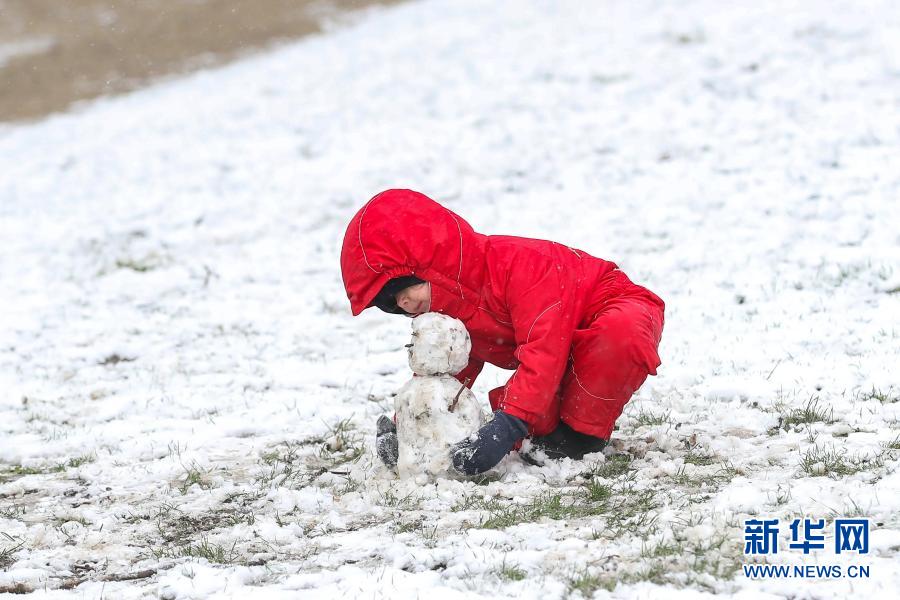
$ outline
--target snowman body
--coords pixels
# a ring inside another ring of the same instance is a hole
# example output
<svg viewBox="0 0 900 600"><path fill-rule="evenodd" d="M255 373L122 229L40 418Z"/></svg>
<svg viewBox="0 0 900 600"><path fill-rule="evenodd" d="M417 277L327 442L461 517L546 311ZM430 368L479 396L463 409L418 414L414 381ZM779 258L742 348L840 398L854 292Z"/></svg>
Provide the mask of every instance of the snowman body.
<svg viewBox="0 0 900 600"><path fill-rule="evenodd" d="M395 398L395 409L399 452L397 467L400 476L426 480L451 474L449 452L452 445L478 430L488 417L472 392L453 376L467 366L471 343L467 330L460 320L437 313L427 313L412 319L412 343L408 346L410 367L415 374L398 392Z"/></svg>

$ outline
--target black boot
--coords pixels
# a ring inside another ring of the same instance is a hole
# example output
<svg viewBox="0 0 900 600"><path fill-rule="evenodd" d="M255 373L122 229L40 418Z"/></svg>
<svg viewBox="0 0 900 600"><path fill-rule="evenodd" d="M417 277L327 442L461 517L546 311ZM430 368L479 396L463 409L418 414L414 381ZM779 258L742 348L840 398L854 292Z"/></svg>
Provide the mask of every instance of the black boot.
<svg viewBox="0 0 900 600"><path fill-rule="evenodd" d="M576 431L563 422L560 422L557 428L548 435L531 439L531 445L527 452L520 453L524 461L534 465L541 466L544 461L535 455L542 452L549 460L559 460L563 458L582 459L585 454L602 451L607 444L608 440L592 436Z"/></svg>

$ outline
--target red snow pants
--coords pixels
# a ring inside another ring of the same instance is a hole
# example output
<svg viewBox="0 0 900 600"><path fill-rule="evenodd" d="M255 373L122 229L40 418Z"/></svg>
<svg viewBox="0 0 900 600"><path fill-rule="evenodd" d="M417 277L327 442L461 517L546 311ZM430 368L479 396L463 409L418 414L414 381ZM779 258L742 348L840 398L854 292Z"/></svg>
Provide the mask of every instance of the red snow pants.
<svg viewBox="0 0 900 600"><path fill-rule="evenodd" d="M638 295L617 298L608 302L586 329L575 329L568 363L556 395L552 410L543 416L541 422L533 424L532 430L541 435L553 431L561 420L577 431L608 440L625 405L649 375L655 375L660 362L658 348L664 323L664 311L662 306L646 297ZM489 394L490 404L495 410L502 393L503 387L492 390Z"/></svg>

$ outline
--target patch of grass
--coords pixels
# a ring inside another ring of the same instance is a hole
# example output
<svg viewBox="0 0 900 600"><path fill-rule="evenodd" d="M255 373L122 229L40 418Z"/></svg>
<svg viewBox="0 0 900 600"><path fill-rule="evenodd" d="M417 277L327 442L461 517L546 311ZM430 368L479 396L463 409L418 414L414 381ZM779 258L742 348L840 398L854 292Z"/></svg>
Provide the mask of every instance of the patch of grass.
<svg viewBox="0 0 900 600"><path fill-rule="evenodd" d="M597 590L602 589L611 592L615 589L618 583L629 584L644 581L648 581L659 584L665 583L664 576L668 571L663 563L655 562L634 573L620 572L613 575L602 576L593 574L586 568L575 572L566 579L569 595L578 592L585 598L591 598Z"/></svg>
<svg viewBox="0 0 900 600"><path fill-rule="evenodd" d="M416 532L420 530L424 520L420 518L412 521L402 522L396 526L395 533L403 533Z"/></svg>
<svg viewBox="0 0 900 600"><path fill-rule="evenodd" d="M467 480L478 486L486 486L492 483L502 480L502 475L499 473L490 471L485 473L467 477Z"/></svg>
<svg viewBox="0 0 900 600"><path fill-rule="evenodd" d="M48 471L39 468L29 467L24 467L21 465L13 465L3 471L0 471L0 482L3 482L19 478L20 477L30 475L46 474Z"/></svg>
<svg viewBox="0 0 900 600"><path fill-rule="evenodd" d="M143 521L149 521L152 517L149 513L141 512L137 513L130 511L126 514L118 514L114 515L116 519L130 525L134 525Z"/></svg>
<svg viewBox="0 0 900 600"><path fill-rule="evenodd" d="M54 471L61 472L69 468L77 468L88 463L94 462L97 458L92 454L87 454L72 458L67 461L56 466Z"/></svg>
<svg viewBox="0 0 900 600"><path fill-rule="evenodd" d="M255 513L251 507L242 502L233 502L230 498L225 501L227 505L207 513L187 513L172 504L164 504L160 506L155 515L148 517L156 519L156 529L160 536L165 542L181 546L199 534L225 527L232 527L240 524L253 525L255 521Z"/></svg>
<svg viewBox="0 0 900 600"><path fill-rule="evenodd" d="M150 271L158 267L160 262L153 257L152 255L142 260L126 259L118 259L116 262L116 268L132 270L136 272L142 273Z"/></svg>
<svg viewBox="0 0 900 600"><path fill-rule="evenodd" d="M736 534L727 531L717 533L709 538L694 542L680 541L676 538L650 546L642 546L640 567L636 570L620 569L614 574L594 574L587 567L575 571L566 578L569 594L579 593L586 598L591 598L597 590L613 591L618 584L631 584L641 582L649 582L659 585L673 585L677 588L692 587L708 588L713 580L731 580L740 568L739 546L732 543Z"/></svg>
<svg viewBox="0 0 900 600"><path fill-rule="evenodd" d="M717 534L709 538L687 547L684 554L689 558L689 568L687 572L688 577L694 581L700 583L696 578L699 574L707 574L718 580L731 580L740 568L741 558L735 554L734 536L726 534Z"/></svg>
<svg viewBox="0 0 900 600"><path fill-rule="evenodd" d="M868 392L866 392L859 395L859 399L864 401L875 400L883 404L894 403L900 402L900 391L894 391L893 386L886 391L874 387Z"/></svg>
<svg viewBox="0 0 900 600"><path fill-rule="evenodd" d="M568 593L580 592L584 598L591 598L597 589L604 589L611 592L615 587L616 583L614 579L610 578L605 578L592 574L586 567L583 570L577 571L567 578Z"/></svg>
<svg viewBox="0 0 900 600"><path fill-rule="evenodd" d="M604 462L592 468L590 472L591 476L607 479L615 478L627 473L630 469L631 457L626 454L616 454L607 457Z"/></svg>
<svg viewBox="0 0 900 600"><path fill-rule="evenodd" d="M887 449L900 450L900 434L894 438L894 439L890 441L885 443L885 448Z"/></svg>
<svg viewBox="0 0 900 600"><path fill-rule="evenodd" d="M0 472L0 482L18 478L23 476L32 475L44 475L62 472L69 468L75 468L95 460L94 454L85 454L68 460L68 461L51 466L37 467L27 467L20 465L13 465Z"/></svg>
<svg viewBox="0 0 900 600"><path fill-rule="evenodd" d="M277 450L272 450L264 452L260 455L260 460L264 463L268 465L272 465L278 462L280 455Z"/></svg>
<svg viewBox="0 0 900 600"><path fill-rule="evenodd" d="M13 519L19 519L25 515L25 509L24 505L17 505L13 504L6 507L0 507L0 518Z"/></svg>
<svg viewBox="0 0 900 600"><path fill-rule="evenodd" d="M94 455L90 454L86 454L78 457L73 458L66 462L66 466L70 468L76 468L85 464L92 462L96 459Z"/></svg>
<svg viewBox="0 0 900 600"><path fill-rule="evenodd" d="M426 543L430 547L434 547L437 541L438 537L438 529L439 525L436 523L430 527L423 522L421 533L422 538Z"/></svg>
<svg viewBox="0 0 900 600"><path fill-rule="evenodd" d="M349 462L356 462L364 453L363 437L353 426L350 417L331 426L325 441L321 447L318 456L326 469L331 469L339 465Z"/></svg>
<svg viewBox="0 0 900 600"><path fill-rule="evenodd" d="M190 487L196 484L203 490L210 490L213 486L208 477L212 470L202 468L198 463L192 462L190 466L186 466L182 465L186 472L182 477L181 484L178 488L182 495L186 494Z"/></svg>
<svg viewBox="0 0 900 600"><path fill-rule="evenodd" d="M2 535L8 545L0 548L0 569L5 569L14 563L13 555L25 545L25 540L15 537L3 532Z"/></svg>
<svg viewBox="0 0 900 600"><path fill-rule="evenodd" d="M205 559L211 563L226 564L234 563L239 554L235 552L236 542L234 542L230 548L209 542L208 538L202 537L198 543L160 549L152 551L154 556L158 559L165 558L173 558L192 557Z"/></svg>
<svg viewBox="0 0 900 600"><path fill-rule="evenodd" d="M212 563L236 563L240 554L235 551L236 541L230 547L211 542L207 533L213 530L242 524L254 526L256 517L251 504L257 498L254 494L237 493L229 496L224 500L222 506L212 511L200 513L186 512L174 504L164 503L146 518L155 520L160 546L149 548L149 553L157 559L190 557L203 558Z"/></svg>
<svg viewBox="0 0 900 600"><path fill-rule="evenodd" d="M812 476L826 476L835 479L884 466L885 460L884 458L886 451L873 456L866 456L862 455L850 456L845 453L834 448L827 449L816 445L809 449L801 455L800 466L802 471Z"/></svg>
<svg viewBox="0 0 900 600"><path fill-rule="evenodd" d="M808 424L818 422L822 422L828 424L834 423L833 414L833 409L824 407L819 405L819 398L813 395L802 408L793 409L781 416L781 426L784 428L794 425Z"/></svg>
<svg viewBox="0 0 900 600"><path fill-rule="evenodd" d="M458 512L476 509L480 506L483 501L483 498L473 495L469 496L464 496L455 502L451 507L451 512Z"/></svg>
<svg viewBox="0 0 900 600"><path fill-rule="evenodd" d="M835 518L848 518L865 517L872 514L871 506L867 509L863 509L854 499L849 498L844 504L842 508L838 510L833 509L829 510L828 516Z"/></svg>
<svg viewBox="0 0 900 600"><path fill-rule="evenodd" d="M506 557L498 571L498 576L505 581L521 581L527 577L527 572L515 565L506 563Z"/></svg>
<svg viewBox="0 0 900 600"><path fill-rule="evenodd" d="M671 542L663 542L652 547L642 546L641 555L644 558L659 558L682 555L684 551L684 547L671 540Z"/></svg>
<svg viewBox="0 0 900 600"><path fill-rule="evenodd" d="M636 426L656 426L671 422L670 413L666 412L655 413L651 411L645 411L642 407L635 417L634 416Z"/></svg>
<svg viewBox="0 0 900 600"><path fill-rule="evenodd" d="M716 489L721 484L729 482L738 474L736 469L729 464L725 464L720 468L711 472L708 470L693 470L690 474L684 465L671 478L675 484L682 485L691 488L709 488Z"/></svg>
<svg viewBox="0 0 900 600"><path fill-rule="evenodd" d="M618 537L622 535L631 535L645 537L655 530L657 516L654 511L660 504L655 491L650 489L636 490L632 485L616 491L615 500L610 503L605 514L606 520L605 530L611 537Z"/></svg>
<svg viewBox="0 0 900 600"><path fill-rule="evenodd" d="M732 579L740 567L737 552L738 547L732 543L736 534L729 532L719 532L709 538L690 543L676 539L671 541L663 542L655 546L642 548L641 557L649 561L640 571L617 575L616 580L625 583L648 581L658 584L674 584L680 588L688 584L692 586L709 587L709 579ZM688 523L694 523L693 519L689 519Z"/></svg>
<svg viewBox="0 0 900 600"><path fill-rule="evenodd" d="M654 562L635 573L627 577L629 583L633 583L643 581L647 581L658 584L666 583L665 576L669 571L662 562Z"/></svg>
<svg viewBox="0 0 900 600"><path fill-rule="evenodd" d="M824 283L838 288L848 281L858 279L861 274L873 268L870 260L864 263L848 264L829 264L823 263L817 268L816 279Z"/></svg>
<svg viewBox="0 0 900 600"><path fill-rule="evenodd" d="M716 463L716 457L710 454L696 452L695 449L692 449L683 457L684 463L700 466L707 466Z"/></svg>
<svg viewBox="0 0 900 600"><path fill-rule="evenodd" d="M480 523L480 528L491 529L501 529L526 522L534 522L546 517L555 520L561 520L585 516L591 513L588 505L581 504L571 498L555 492L546 492L525 503L520 504L512 503L504 503L493 499L484 502L482 508L488 512L488 517Z"/></svg>
<svg viewBox="0 0 900 600"><path fill-rule="evenodd" d="M437 543L439 523L428 523L425 518L421 516L410 520L402 521L394 525L393 530L395 534L399 534L412 533L418 536L417 541L422 541L428 547L434 547Z"/></svg>
<svg viewBox="0 0 900 600"><path fill-rule="evenodd" d="M342 485L333 488L335 496L342 496L348 493L354 492L360 489L363 483L348 476Z"/></svg>
<svg viewBox="0 0 900 600"><path fill-rule="evenodd" d="M595 479L592 479L585 483L583 487L586 499L590 502L604 502L608 500L612 497L613 491L612 486L600 482Z"/></svg>
<svg viewBox="0 0 900 600"><path fill-rule="evenodd" d="M298 489L311 485L318 477L342 464L357 461L364 453L363 436L353 428L350 419L345 419L330 427L328 434L297 441L286 441L260 455L261 470L255 476L256 484L261 490L283 486L292 489ZM359 489L360 482L352 480L348 477L344 485L336 490L339 495ZM339 475L348 475L348 473L331 471Z"/></svg>
<svg viewBox="0 0 900 600"><path fill-rule="evenodd" d="M420 500L421 499L412 492L403 496L397 496L391 488L387 490L378 492L379 496L378 504L385 507L409 510L417 508Z"/></svg>
<svg viewBox="0 0 900 600"><path fill-rule="evenodd" d="M486 513L478 526L487 529L502 529L523 523L538 521L545 518L553 520L567 520L592 517L602 517L606 520L602 532L614 536L627 532L629 536L652 527L656 518L653 510L659 506L655 491L647 489L636 490L632 481L614 488L598 482L589 482L576 491L566 493L553 491L547 491L524 502L506 502L496 499L475 499L466 503L466 508L478 510Z"/></svg>
<svg viewBox="0 0 900 600"><path fill-rule="evenodd" d="M262 470L255 477L258 488L265 489L284 486L293 489L298 489L310 485L315 478L325 472L324 468L312 472L305 468L301 460L302 451L307 443L323 443L324 439L316 439L305 442L296 442L290 441L284 442L272 450L266 452L261 455Z"/></svg>

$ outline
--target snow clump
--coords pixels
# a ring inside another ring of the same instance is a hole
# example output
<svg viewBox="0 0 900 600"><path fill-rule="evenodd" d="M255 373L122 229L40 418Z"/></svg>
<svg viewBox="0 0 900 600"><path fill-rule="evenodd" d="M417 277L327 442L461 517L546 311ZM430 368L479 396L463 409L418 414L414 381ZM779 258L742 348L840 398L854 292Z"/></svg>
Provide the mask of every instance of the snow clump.
<svg viewBox="0 0 900 600"><path fill-rule="evenodd" d="M427 313L413 319L412 343L409 347L409 363L415 374L398 392L395 398L395 409L399 452L397 468L400 477L410 477L424 482L437 477L451 475L449 453L451 445L474 433L487 419L486 413L472 392L453 376L467 364L471 341L463 323L456 319L436 313Z"/></svg>
<svg viewBox="0 0 900 600"><path fill-rule="evenodd" d="M421 315L412 320L412 342L408 347L410 368L418 375L435 375L444 374L455 375L467 365L471 348L470 337L463 323L457 319L439 313L434 312Z"/></svg>

